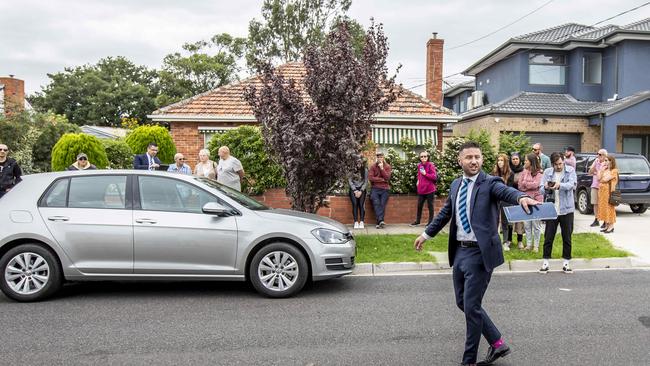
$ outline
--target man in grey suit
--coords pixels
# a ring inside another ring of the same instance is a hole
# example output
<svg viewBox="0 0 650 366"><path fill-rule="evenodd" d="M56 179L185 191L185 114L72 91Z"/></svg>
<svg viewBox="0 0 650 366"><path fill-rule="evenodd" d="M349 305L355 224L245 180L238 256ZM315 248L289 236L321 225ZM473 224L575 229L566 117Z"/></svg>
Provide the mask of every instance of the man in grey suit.
<svg viewBox="0 0 650 366"><path fill-rule="evenodd" d="M466 341L462 365L476 365L478 347L482 334L490 344L486 359L478 363L478 365L490 365L496 360L510 353L510 349L503 340L501 334L482 306L482 300L490 280L494 268L504 263L501 241L498 232L498 221L499 217L498 202L503 201L513 204L519 204L528 212L528 206L540 204L516 189L506 186L501 178L488 175L481 170L483 159L480 147L477 143L469 141L460 146L458 161L463 170L463 176L452 181L448 200L435 218L415 241L414 245L416 250L421 251L425 241L435 236L451 220L448 247L449 262L453 267L453 281L457 306L465 313L466 323Z"/></svg>

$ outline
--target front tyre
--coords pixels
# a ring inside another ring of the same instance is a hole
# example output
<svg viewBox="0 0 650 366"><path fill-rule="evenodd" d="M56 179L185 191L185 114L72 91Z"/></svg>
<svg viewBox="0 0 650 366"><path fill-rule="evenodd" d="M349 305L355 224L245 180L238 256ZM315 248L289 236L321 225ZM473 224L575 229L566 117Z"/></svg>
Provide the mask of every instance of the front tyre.
<svg viewBox="0 0 650 366"><path fill-rule="evenodd" d="M633 213L640 214L641 214L645 213L648 207L648 205L644 204L631 204L629 205Z"/></svg>
<svg viewBox="0 0 650 366"><path fill-rule="evenodd" d="M577 206L581 214L585 214L585 215L593 213L593 208L591 204L590 205L590 200L589 191L585 189L583 189L578 192Z"/></svg>
<svg viewBox="0 0 650 366"><path fill-rule="evenodd" d="M24 244L11 249L0 258L0 290L8 297L16 301L25 302L38 301L46 298L54 293L61 287L62 281L61 269L58 261L52 252L37 244Z"/></svg>
<svg viewBox="0 0 650 366"><path fill-rule="evenodd" d="M260 293L268 297L279 298L289 297L299 292L304 286L309 276L309 270L307 261L303 253L292 245L285 243L273 243L263 247L256 253L251 262L249 270L249 278L254 288Z"/></svg>

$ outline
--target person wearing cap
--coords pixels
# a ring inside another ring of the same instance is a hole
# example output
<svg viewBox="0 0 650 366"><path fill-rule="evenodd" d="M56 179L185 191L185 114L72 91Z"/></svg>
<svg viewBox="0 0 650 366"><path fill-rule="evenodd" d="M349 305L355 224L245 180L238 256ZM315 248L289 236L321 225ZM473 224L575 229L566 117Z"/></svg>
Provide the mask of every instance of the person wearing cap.
<svg viewBox="0 0 650 366"><path fill-rule="evenodd" d="M83 170L93 170L97 169L97 167L89 162L87 155L84 153L79 153L76 158L76 162L71 165L67 168L68 171Z"/></svg>
<svg viewBox="0 0 650 366"><path fill-rule="evenodd" d="M381 151L376 154L376 162L370 167L368 179L371 183L371 198L376 218L376 228L380 229L385 227L384 217L389 195L390 186L389 183L391 176L391 166L384 161L384 155Z"/></svg>
<svg viewBox="0 0 650 366"><path fill-rule="evenodd" d="M565 165L568 165L576 169L576 165L575 148L572 146L567 146L565 149L565 154L564 152L565 158Z"/></svg>

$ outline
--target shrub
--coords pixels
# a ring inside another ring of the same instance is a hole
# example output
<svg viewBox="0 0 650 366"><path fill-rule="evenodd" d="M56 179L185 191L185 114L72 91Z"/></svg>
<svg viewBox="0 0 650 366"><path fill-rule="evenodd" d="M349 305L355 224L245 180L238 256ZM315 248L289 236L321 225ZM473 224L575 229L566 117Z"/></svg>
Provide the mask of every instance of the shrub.
<svg viewBox="0 0 650 366"><path fill-rule="evenodd" d="M51 171L51 158L52 148L64 133L79 133L81 132L80 128L76 125L69 123L64 116L56 115L51 114L49 123L46 123L34 144L32 149L33 167L41 171Z"/></svg>
<svg viewBox="0 0 650 366"><path fill-rule="evenodd" d="M93 136L81 133L76 134L68 133L62 136L52 149L52 157L51 166L53 171L60 171L65 170L68 166L76 161L76 155L82 152L88 156L89 162L97 166L97 168L105 168L109 165L107 156L103 146L99 139Z"/></svg>
<svg viewBox="0 0 650 366"><path fill-rule="evenodd" d="M131 169L133 166L133 153L129 145L122 139L100 139L104 147L109 163L108 167L111 169Z"/></svg>
<svg viewBox="0 0 650 366"><path fill-rule="evenodd" d="M400 140L400 147L405 156L403 158L400 153L393 148L389 148L386 161L391 165L391 175L390 184L392 193L409 193L416 192L417 172L418 156L414 150L416 146L415 142L412 138L405 137Z"/></svg>
<svg viewBox="0 0 650 366"><path fill-rule="evenodd" d="M511 132L512 133L504 133L499 136L499 152L504 153L509 155L513 152L518 152L522 157L531 152L531 148L532 144L529 137L524 134L526 133L520 132L519 134L515 134Z"/></svg>
<svg viewBox="0 0 650 366"><path fill-rule="evenodd" d="M176 153L176 148L172 138L168 130L162 126L152 125L144 125L136 128L128 133L125 141L130 147L133 153L138 154L146 152L149 143L154 142L158 145L158 152L157 157L164 163L172 163L174 160L174 156Z"/></svg>
<svg viewBox="0 0 650 366"><path fill-rule="evenodd" d="M16 114L6 118L0 112L0 143L6 144L10 150L15 151L19 149L21 140L25 137L29 129L33 124L30 114L27 112Z"/></svg>
<svg viewBox="0 0 650 366"><path fill-rule="evenodd" d="M224 133L214 135L209 143L209 149L213 160L218 160L218 149L222 146L228 146L232 155L241 161L245 172L245 178L242 184L242 191L252 194L260 194L269 188L280 187L286 184L281 166L273 160L266 150L259 127L243 126L236 129L230 130Z"/></svg>

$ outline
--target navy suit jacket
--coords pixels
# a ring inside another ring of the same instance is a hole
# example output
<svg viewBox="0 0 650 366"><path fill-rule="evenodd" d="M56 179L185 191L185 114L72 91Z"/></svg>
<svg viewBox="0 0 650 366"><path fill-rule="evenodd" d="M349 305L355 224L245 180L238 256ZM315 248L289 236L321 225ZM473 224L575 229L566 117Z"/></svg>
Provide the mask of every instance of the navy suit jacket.
<svg viewBox="0 0 650 366"><path fill-rule="evenodd" d="M525 195L521 191L505 185L501 178L492 176L480 171L472 191L470 203L471 213L470 221L482 255L485 268L489 271L504 263L504 259L498 229L498 221L499 217L498 202L503 201L513 204L518 204L518 198ZM462 178L457 178L452 182L448 199L438 214L425 230L426 234L432 237L436 235L451 220L448 247L449 264L453 266L455 255L459 244L457 239L456 208L457 196Z"/></svg>
<svg viewBox="0 0 650 366"><path fill-rule="evenodd" d="M143 170L148 170L149 168L149 161L146 153L144 154L135 155L134 159L133 164L134 169ZM155 163L160 165L161 163L160 159L156 156L155 155L153 159Z"/></svg>

